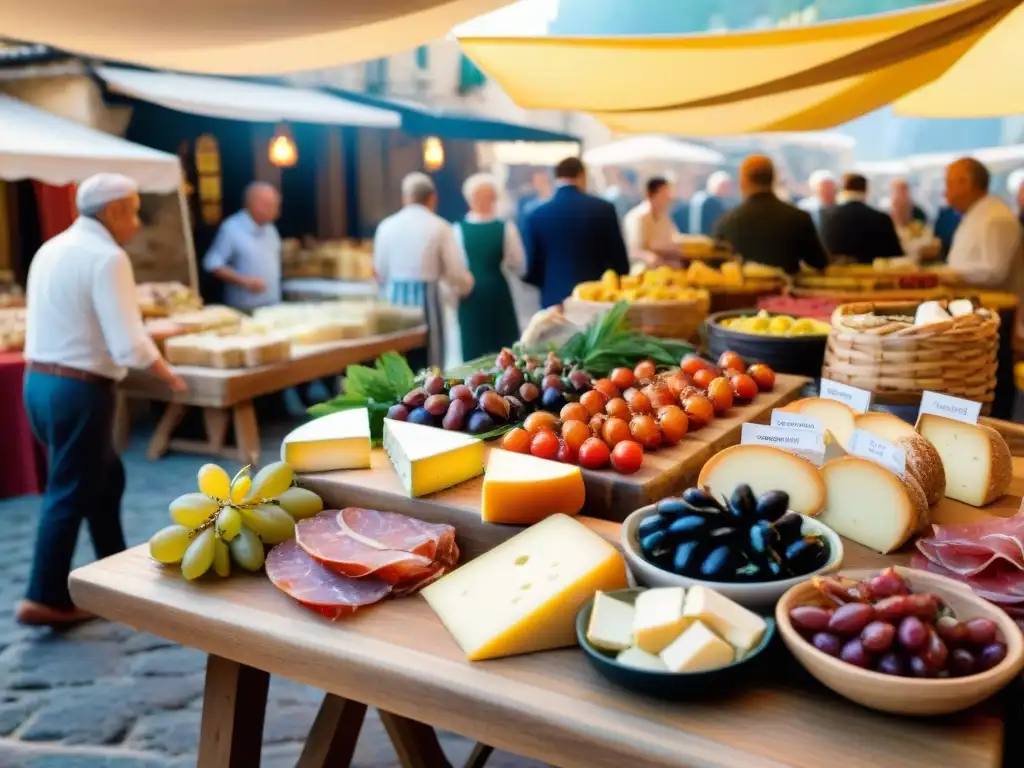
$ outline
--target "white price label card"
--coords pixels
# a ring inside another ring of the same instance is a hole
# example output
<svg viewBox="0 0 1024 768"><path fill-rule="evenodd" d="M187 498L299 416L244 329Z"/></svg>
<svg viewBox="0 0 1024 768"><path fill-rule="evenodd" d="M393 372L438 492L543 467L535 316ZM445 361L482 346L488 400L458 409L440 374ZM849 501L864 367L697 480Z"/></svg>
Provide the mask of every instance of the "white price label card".
<svg viewBox="0 0 1024 768"><path fill-rule="evenodd" d="M820 397L844 403L859 413L865 413L870 409L872 398L872 392L822 378L820 384Z"/></svg>
<svg viewBox="0 0 1024 768"><path fill-rule="evenodd" d="M854 429L850 440L848 454L875 461L901 477L906 473L906 458L904 452L889 441L879 438L864 430Z"/></svg>
<svg viewBox="0 0 1024 768"><path fill-rule="evenodd" d="M766 445L797 452L824 451L823 435L808 430L783 428L758 424L744 423L742 427L741 438L741 444L749 444Z"/></svg>
<svg viewBox="0 0 1024 768"><path fill-rule="evenodd" d="M925 391L922 396L919 414L932 414L970 424L977 424L980 414L982 404L977 402L930 391Z"/></svg>
<svg viewBox="0 0 1024 768"><path fill-rule="evenodd" d="M802 414L789 412L778 409L772 410L771 421L771 426L787 429L806 430L821 433L824 431L821 421L815 417Z"/></svg>

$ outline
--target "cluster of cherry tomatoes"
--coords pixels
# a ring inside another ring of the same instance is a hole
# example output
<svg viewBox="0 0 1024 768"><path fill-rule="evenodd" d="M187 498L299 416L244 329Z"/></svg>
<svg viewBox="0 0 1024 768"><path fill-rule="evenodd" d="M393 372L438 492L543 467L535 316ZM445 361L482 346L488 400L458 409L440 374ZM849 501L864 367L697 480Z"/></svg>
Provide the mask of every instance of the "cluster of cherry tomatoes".
<svg viewBox="0 0 1024 768"><path fill-rule="evenodd" d="M634 369L616 368L608 377L594 381L592 389L582 394L578 401L565 404L557 416L551 412L537 411L529 415L522 426L505 433L502 447L507 450L580 465L588 469L602 469L610 465L622 474L631 474L641 468L644 451L677 444L686 434L710 424L716 415L722 415L737 402L748 401L774 386L775 374L768 365L756 364L747 367L737 353L728 350L719 358L717 366L697 356L686 357L677 370L657 374L653 361L641 361Z"/></svg>

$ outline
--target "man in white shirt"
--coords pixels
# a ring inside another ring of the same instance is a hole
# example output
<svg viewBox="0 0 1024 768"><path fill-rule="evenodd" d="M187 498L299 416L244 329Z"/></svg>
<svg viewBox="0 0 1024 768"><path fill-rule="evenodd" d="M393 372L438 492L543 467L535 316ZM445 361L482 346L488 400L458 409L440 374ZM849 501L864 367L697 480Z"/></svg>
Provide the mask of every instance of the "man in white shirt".
<svg viewBox="0 0 1024 768"><path fill-rule="evenodd" d="M130 368L145 370L164 381L173 392L184 391L185 385L164 360L143 327L130 260L123 247L138 230L139 195L133 180L116 174L98 174L81 183L75 200L80 215L70 227L43 245L32 260L27 283L26 373L24 399L33 433L48 449L50 466L26 599L17 606L16 618L20 623L57 626L91 618L73 605L66 584L81 522L86 519L97 557L103 558L126 548L120 520L120 505L125 483L123 467L112 442L117 384Z"/></svg>
<svg viewBox="0 0 1024 768"><path fill-rule="evenodd" d="M474 280L466 265L450 224L435 213L438 196L433 181L423 173L411 173L402 181L403 208L380 223L375 233L373 258L376 277L383 287L385 297L393 304L422 307L428 328L427 365L443 367L445 359L444 340L444 315L440 292L442 284L457 297L467 296L473 290Z"/></svg>
<svg viewBox="0 0 1024 768"><path fill-rule="evenodd" d="M665 262L664 253L676 250L675 239L678 232L670 214L673 199L671 186L664 177L652 177L646 184L646 200L627 213L623 221L624 237L631 264L639 263L648 267L657 267Z"/></svg>
<svg viewBox="0 0 1024 768"><path fill-rule="evenodd" d="M809 213L817 228L821 231L822 212L836 205L837 197L837 185L835 177L832 173L826 170L817 170L809 176L808 184L811 191L811 195L802 199L797 203L797 207Z"/></svg>
<svg viewBox="0 0 1024 768"><path fill-rule="evenodd" d="M948 266L960 274L967 284L981 288L1006 291L1024 299L1024 254L1021 225L1015 213L998 197L989 193L990 175L986 167L977 160L968 157L957 160L946 169L946 197L950 206L962 216L953 238L948 258ZM1001 333L996 392L991 415L1000 418L1011 418L1015 396L1012 370L1012 337L1015 329L1003 327ZM1018 311L1017 317L1019 328L1022 313Z"/></svg>

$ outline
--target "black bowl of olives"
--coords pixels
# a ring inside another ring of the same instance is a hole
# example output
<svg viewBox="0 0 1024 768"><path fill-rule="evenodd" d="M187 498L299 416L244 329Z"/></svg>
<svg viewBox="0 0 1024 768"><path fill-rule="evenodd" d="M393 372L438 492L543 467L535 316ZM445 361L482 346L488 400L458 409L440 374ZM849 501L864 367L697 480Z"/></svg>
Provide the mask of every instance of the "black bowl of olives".
<svg viewBox="0 0 1024 768"><path fill-rule="evenodd" d="M729 499L717 499L703 489L691 488L676 497L669 497L631 513L620 529L623 550L636 583L651 587L700 585L711 588L732 600L754 610L771 608L790 587L813 575L838 570L844 561L842 539L831 529L816 519L788 510L788 495L781 491L769 491L756 498L749 486L739 485Z"/></svg>

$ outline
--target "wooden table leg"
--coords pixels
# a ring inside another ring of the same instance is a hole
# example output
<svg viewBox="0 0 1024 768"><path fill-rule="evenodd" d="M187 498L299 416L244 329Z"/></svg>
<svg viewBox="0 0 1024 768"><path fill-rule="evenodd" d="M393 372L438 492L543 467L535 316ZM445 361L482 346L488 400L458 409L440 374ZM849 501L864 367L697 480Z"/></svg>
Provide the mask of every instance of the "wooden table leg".
<svg viewBox="0 0 1024 768"><path fill-rule="evenodd" d="M258 425L254 405L252 401L236 404L233 409L235 438L239 455L241 461L254 467L258 466L260 457L260 442Z"/></svg>
<svg viewBox="0 0 1024 768"><path fill-rule="evenodd" d="M402 768L451 768L451 764L447 759L440 745L435 731L431 726L379 709L379 715L398 756Z"/></svg>
<svg viewBox="0 0 1024 768"><path fill-rule="evenodd" d="M156 427L147 450L147 459L156 460L166 453L170 445L172 435L184 416L185 410L185 405L175 402L169 402Z"/></svg>
<svg viewBox="0 0 1024 768"><path fill-rule="evenodd" d="M478 742L473 749L463 768L483 768L489 758L493 752L494 748L485 744Z"/></svg>
<svg viewBox="0 0 1024 768"><path fill-rule="evenodd" d="M348 700L328 693L322 703L295 768L347 768L351 763L367 709L365 704Z"/></svg>
<svg viewBox="0 0 1024 768"><path fill-rule="evenodd" d="M197 764L197 768L259 768L269 680L269 673L210 654L207 663L206 678Z"/></svg>
<svg viewBox="0 0 1024 768"><path fill-rule="evenodd" d="M211 453L219 455L223 452L227 434L227 429L230 422L231 413L228 409L207 407L202 409L204 425L207 439Z"/></svg>

